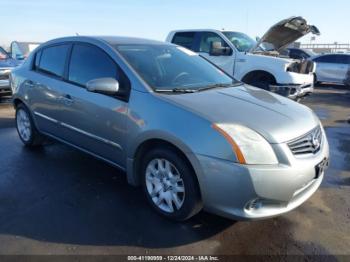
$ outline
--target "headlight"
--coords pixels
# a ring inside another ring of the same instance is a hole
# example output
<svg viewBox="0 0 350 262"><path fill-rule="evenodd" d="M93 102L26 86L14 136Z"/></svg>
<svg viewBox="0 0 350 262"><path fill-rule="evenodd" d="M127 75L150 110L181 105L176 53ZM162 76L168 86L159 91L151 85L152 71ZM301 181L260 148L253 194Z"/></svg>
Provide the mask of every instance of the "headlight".
<svg viewBox="0 0 350 262"><path fill-rule="evenodd" d="M278 164L278 161L274 152L271 146L261 135L254 131L249 128L240 125L232 124L214 124L212 127L225 137L227 141L231 144L232 148L236 155L239 163L244 164L258 164L267 165Z"/></svg>

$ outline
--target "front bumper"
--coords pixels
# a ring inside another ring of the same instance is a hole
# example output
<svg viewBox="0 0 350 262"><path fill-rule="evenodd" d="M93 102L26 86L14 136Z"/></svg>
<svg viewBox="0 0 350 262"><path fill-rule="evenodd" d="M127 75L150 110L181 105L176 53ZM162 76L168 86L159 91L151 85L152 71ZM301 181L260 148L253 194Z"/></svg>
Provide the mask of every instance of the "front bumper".
<svg viewBox="0 0 350 262"><path fill-rule="evenodd" d="M11 68L0 68L0 95L5 94L11 93L11 89L9 77L11 70Z"/></svg>
<svg viewBox="0 0 350 262"><path fill-rule="evenodd" d="M10 94L11 92L11 88L9 79L4 79L0 80L0 95L5 94Z"/></svg>
<svg viewBox="0 0 350 262"><path fill-rule="evenodd" d="M304 74L292 72L284 72L283 74L279 74L276 78L277 84L269 86L272 91L295 100L297 100L313 93L314 87L314 74L312 73L308 74Z"/></svg>
<svg viewBox="0 0 350 262"><path fill-rule="evenodd" d="M289 98L293 100L297 100L313 93L314 89L314 87L313 83L309 83L311 84L300 84L302 85L296 84L282 84L270 85L270 91L277 93L281 95Z"/></svg>
<svg viewBox="0 0 350 262"><path fill-rule="evenodd" d="M328 161L329 155L329 149L327 139L323 133L324 137L321 150L315 155L299 157L294 156L286 144L273 145L275 151L280 153L280 164L271 166L255 165L243 165L202 155L197 155L201 168L201 175L199 181L205 210L226 217L237 220L252 220L269 218L286 213L299 206L311 196L317 189L320 186L325 172L321 172L316 178L316 166L323 161Z"/></svg>

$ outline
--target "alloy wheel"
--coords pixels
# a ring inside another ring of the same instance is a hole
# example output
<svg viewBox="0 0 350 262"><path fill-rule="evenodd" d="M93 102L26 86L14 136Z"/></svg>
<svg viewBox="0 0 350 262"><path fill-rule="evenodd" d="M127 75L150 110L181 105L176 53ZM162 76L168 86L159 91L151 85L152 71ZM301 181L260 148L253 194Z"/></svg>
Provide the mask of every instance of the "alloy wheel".
<svg viewBox="0 0 350 262"><path fill-rule="evenodd" d="M32 132L31 124L30 119L28 114L25 110L21 109L17 110L17 117L16 115L17 126L18 132L22 139L22 140L27 142L30 140Z"/></svg>
<svg viewBox="0 0 350 262"><path fill-rule="evenodd" d="M146 185L147 191L151 198L154 204L160 209L165 212L169 213L173 213L181 208L184 202L185 198L185 188L183 178L182 180L181 175L174 165L169 161L165 159L158 159L158 158L150 161L146 169Z"/></svg>

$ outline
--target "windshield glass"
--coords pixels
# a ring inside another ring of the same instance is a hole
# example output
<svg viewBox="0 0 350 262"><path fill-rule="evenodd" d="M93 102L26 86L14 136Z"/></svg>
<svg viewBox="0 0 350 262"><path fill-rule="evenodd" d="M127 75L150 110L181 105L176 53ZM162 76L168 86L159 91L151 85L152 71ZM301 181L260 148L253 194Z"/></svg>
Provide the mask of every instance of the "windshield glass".
<svg viewBox="0 0 350 262"><path fill-rule="evenodd" d="M152 45L134 44L132 45L116 45L115 47L119 52L150 87L156 90L170 91L176 89L198 90L213 85L231 85L238 82L230 77L197 54L183 47L168 45Z"/></svg>
<svg viewBox="0 0 350 262"><path fill-rule="evenodd" d="M0 60L4 60L8 58L8 54L7 53L4 49L0 47Z"/></svg>
<svg viewBox="0 0 350 262"><path fill-rule="evenodd" d="M222 32L237 49L240 52L247 52L251 50L252 48L256 46L257 42L251 38L247 35L243 33L236 32L232 32L226 31L227 32Z"/></svg>
<svg viewBox="0 0 350 262"><path fill-rule="evenodd" d="M318 54L313 51L308 49L307 49L303 49L304 52L310 57L316 56Z"/></svg>

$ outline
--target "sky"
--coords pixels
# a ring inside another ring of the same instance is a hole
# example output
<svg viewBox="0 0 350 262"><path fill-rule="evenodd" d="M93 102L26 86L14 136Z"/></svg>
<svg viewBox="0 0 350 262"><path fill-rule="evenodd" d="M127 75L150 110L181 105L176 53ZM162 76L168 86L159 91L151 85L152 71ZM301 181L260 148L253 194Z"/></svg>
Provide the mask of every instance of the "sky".
<svg viewBox="0 0 350 262"><path fill-rule="evenodd" d="M23 41L46 41L57 37L73 35L113 35L132 36L160 40L164 40L169 32L175 29L210 28L232 30L244 32L252 37L261 36L275 23L290 16L302 16L307 19L309 23L317 26L321 32L321 36L316 38L315 43L350 43L350 1L346 0L295 0L291 1L273 0L251 0L247 1L229 0L105 0L0 0L0 20L2 25L0 32L0 45L8 45L12 40ZM310 34L300 39L304 43L310 43Z"/></svg>

